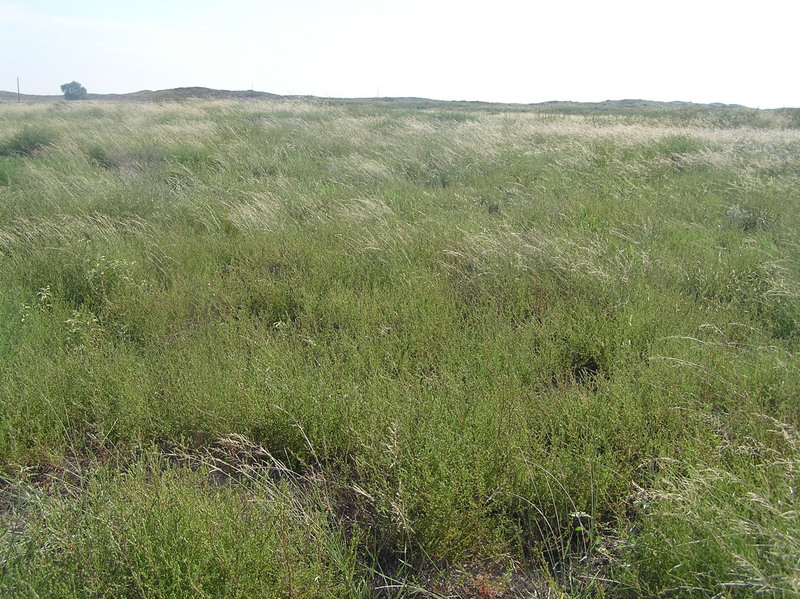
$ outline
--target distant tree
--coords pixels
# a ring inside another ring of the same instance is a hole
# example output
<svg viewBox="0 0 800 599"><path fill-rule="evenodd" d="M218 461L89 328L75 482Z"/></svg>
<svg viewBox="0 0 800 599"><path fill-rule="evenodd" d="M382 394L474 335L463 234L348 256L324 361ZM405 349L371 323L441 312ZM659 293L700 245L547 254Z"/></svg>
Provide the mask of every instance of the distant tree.
<svg viewBox="0 0 800 599"><path fill-rule="evenodd" d="M85 99L87 95L87 90L79 83L75 81L61 85L60 86L66 100L76 100Z"/></svg>

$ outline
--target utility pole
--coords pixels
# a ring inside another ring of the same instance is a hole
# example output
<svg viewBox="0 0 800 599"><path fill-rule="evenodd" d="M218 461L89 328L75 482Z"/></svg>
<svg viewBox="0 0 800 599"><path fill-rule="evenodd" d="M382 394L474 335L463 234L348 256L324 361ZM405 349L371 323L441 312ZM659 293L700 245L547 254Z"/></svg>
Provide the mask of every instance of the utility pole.
<svg viewBox="0 0 800 599"><path fill-rule="evenodd" d="M17 79L17 83L18 99L18 103L22 102L21 101L20 96L19 77L18 76Z"/></svg>

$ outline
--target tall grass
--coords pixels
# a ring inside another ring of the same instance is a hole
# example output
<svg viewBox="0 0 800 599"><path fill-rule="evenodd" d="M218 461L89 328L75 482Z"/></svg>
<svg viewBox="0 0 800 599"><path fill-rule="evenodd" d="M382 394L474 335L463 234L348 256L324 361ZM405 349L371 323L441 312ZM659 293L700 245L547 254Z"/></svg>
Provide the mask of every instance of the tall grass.
<svg viewBox="0 0 800 599"><path fill-rule="evenodd" d="M202 101L186 104L2 106L2 148L32 137L31 123L48 138L30 151L1 152L0 165L0 462L2 473L1 589L18 596L414 596L508 596L797 594L796 449L800 283L797 235L800 132L781 116L743 113L728 123L713 115L619 115L466 114L330 104Z"/></svg>

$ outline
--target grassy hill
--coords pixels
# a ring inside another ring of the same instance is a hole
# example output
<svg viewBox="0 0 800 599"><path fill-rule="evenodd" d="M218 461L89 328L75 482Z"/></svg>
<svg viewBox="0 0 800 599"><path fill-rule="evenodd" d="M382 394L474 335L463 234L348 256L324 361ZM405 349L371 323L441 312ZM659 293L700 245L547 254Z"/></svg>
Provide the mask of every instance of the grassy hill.
<svg viewBox="0 0 800 599"><path fill-rule="evenodd" d="M563 112L608 112L633 110L638 111L696 108L700 109L745 108L741 105L711 104L699 104L682 101L664 102L628 99L622 100L608 100L601 102L584 102L552 101L539 103L521 104L500 103L476 101L447 101L410 97L382 97L380 98L325 98L329 101L336 100L347 103L396 104L423 109L444 108L501 109L506 110L545 109ZM288 96L250 90L246 91L219 90L202 87L183 87L155 91L145 90L123 94L104 94L88 93L87 100L131 102L172 101L211 99L296 100L300 101L319 100L323 99L311 96ZM25 102L51 102L63 100L62 95L33 95L23 94L18 98ZM18 94L11 92L0 91L0 102L17 102Z"/></svg>
<svg viewBox="0 0 800 599"><path fill-rule="evenodd" d="M149 102L209 99L257 99L261 100L282 99L279 95L255 91L236 91L218 90L201 87L188 87L160 90L156 91L146 90L123 94L106 94L88 93L86 100L122 102ZM25 103L38 102L55 102L64 100L63 95L35 95L21 94L18 99L17 93L0 91L0 102L16 102L20 100Z"/></svg>

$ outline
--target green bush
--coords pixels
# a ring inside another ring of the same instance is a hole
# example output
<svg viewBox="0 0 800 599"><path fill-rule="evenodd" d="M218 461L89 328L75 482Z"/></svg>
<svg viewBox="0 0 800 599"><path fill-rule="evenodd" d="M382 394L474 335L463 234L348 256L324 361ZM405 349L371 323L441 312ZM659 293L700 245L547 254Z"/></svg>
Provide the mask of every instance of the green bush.
<svg viewBox="0 0 800 599"><path fill-rule="evenodd" d="M87 98L87 89L75 81L61 85L61 89L66 100L79 100Z"/></svg>

